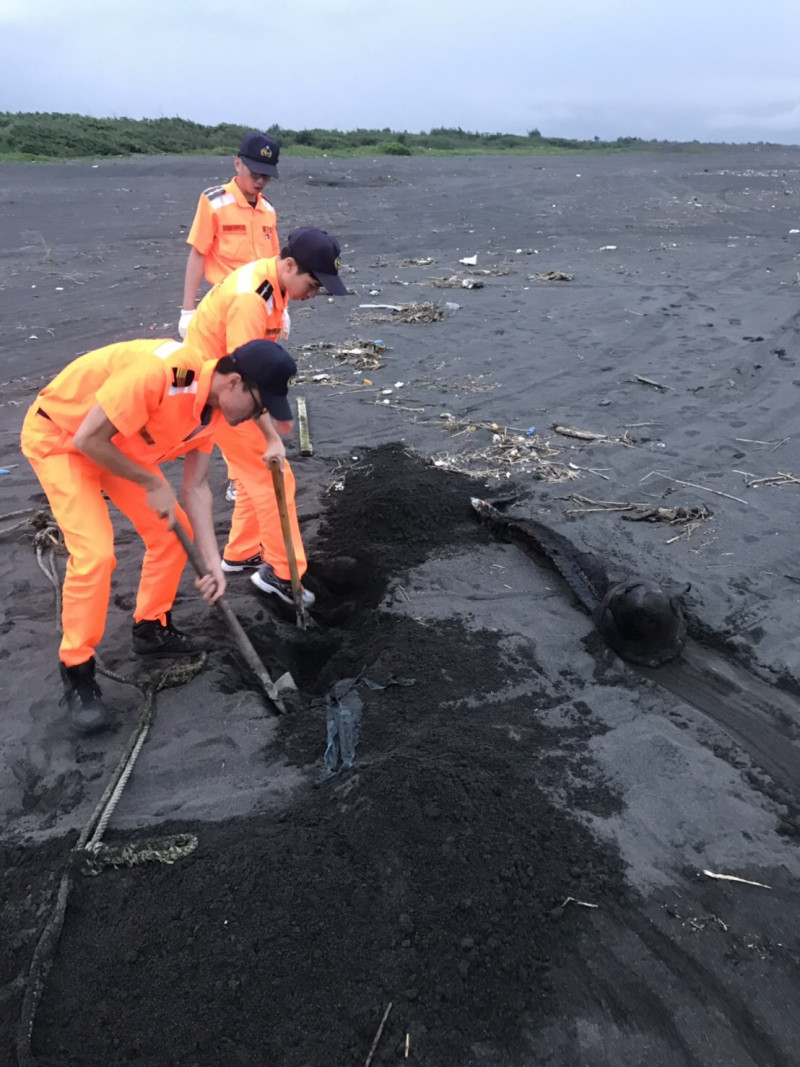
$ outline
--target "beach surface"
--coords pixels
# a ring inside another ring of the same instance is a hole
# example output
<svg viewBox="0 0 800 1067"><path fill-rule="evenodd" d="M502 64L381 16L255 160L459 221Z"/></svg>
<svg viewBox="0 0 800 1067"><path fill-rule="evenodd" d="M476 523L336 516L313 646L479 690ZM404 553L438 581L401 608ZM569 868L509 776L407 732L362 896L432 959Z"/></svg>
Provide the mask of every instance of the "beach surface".
<svg viewBox="0 0 800 1067"><path fill-rule="evenodd" d="M796 1066L800 1038L797 913L800 866L800 558L796 538L800 477L800 149L757 146L599 157L316 160L285 159L269 190L283 237L296 225L317 225L339 237L348 296L294 306L289 343L300 371L291 395L306 398L313 455L301 456L296 433L288 445L317 606L306 633L237 575L227 597L274 679L289 671L298 688L285 715L274 716L217 613L198 602L188 567L174 611L178 626L212 637L216 649L195 675L157 693L150 732L102 837L129 856L89 877L72 852L120 759L158 670L131 655L130 624L142 550L134 530L115 512L118 560L102 657L108 670L134 684L102 679L114 729L87 741L70 737L59 702L57 611L50 562L62 576L66 557L33 527L47 500L17 446L23 414L41 386L79 353L130 337L176 337L190 224L200 190L232 177L229 160L169 157L53 165L0 165L4 236L0 256L0 454L2 611L0 769L0 1034L19 1064L92 1067L333 1067L406 1063L438 1067ZM545 523L613 570L681 586L690 637L681 658L657 670L620 661L561 578L477 521L470 497L511 500L507 514ZM353 765L326 772L327 720L344 708L361 716ZM217 455L212 470L220 544L227 534L226 471ZM140 861L144 848L164 852L164 834L192 843L168 862ZM62 931L45 940L60 883L70 887ZM42 996L31 998L31 963L38 943Z"/></svg>

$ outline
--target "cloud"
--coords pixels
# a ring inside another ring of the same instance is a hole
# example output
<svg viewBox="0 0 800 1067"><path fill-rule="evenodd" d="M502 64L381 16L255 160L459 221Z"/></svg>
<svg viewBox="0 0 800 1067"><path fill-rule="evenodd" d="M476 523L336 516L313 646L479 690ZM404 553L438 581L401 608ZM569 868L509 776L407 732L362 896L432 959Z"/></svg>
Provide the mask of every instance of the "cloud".
<svg viewBox="0 0 800 1067"><path fill-rule="evenodd" d="M737 112L724 112L712 116L709 124L712 129L725 130L751 128L766 131L794 132L800 142L800 99L794 102L776 106L753 108Z"/></svg>
<svg viewBox="0 0 800 1067"><path fill-rule="evenodd" d="M796 45L800 37L800 0L767 0L758 7L715 0L561 0L556 4L521 4L516 0L463 0L456 6L435 0L405 0L401 5L375 0L304 0L303 5L275 5L233 15L216 0L0 0L4 46L0 77L0 99L7 110L56 110L137 118L177 115L206 124L228 121L257 126L423 129L445 125L485 131L525 132L534 127L552 135L611 138L622 135L692 140L735 129L739 137L759 139L766 130L794 140L800 99Z"/></svg>

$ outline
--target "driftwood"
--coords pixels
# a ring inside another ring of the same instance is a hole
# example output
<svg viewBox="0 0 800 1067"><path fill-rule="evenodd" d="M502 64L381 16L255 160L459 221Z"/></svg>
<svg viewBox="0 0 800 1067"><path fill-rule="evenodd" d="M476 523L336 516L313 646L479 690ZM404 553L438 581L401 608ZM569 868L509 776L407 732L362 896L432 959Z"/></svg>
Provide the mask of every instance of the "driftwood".
<svg viewBox="0 0 800 1067"><path fill-rule="evenodd" d="M606 443L617 443L629 446L634 444L625 432L620 436L612 436L597 432L570 427L559 424L553 424L552 429L558 434L586 441L594 441Z"/></svg>
<svg viewBox="0 0 800 1067"><path fill-rule="evenodd" d="M580 507L567 510L566 514L576 514L605 511L614 511L623 513L622 517L630 521L662 522L672 525L680 525L700 522L711 518L713 513L704 506L696 507L677 507L671 508L657 507L647 503L635 502L602 501L594 500L579 494L572 494L571 499L579 503Z"/></svg>

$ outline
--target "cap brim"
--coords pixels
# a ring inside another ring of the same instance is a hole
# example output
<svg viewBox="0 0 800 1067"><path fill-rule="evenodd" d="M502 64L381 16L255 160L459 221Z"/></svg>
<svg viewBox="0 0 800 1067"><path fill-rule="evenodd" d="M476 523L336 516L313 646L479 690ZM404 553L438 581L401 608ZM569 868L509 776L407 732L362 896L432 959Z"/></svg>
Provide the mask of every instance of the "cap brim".
<svg viewBox="0 0 800 1067"><path fill-rule="evenodd" d="M264 406L272 417L279 421L293 421L293 413L287 397L266 393L262 390L259 390Z"/></svg>
<svg viewBox="0 0 800 1067"><path fill-rule="evenodd" d="M327 291L332 296L349 294L346 286L339 275L334 275L322 274L315 272L314 275L320 283Z"/></svg>
<svg viewBox="0 0 800 1067"><path fill-rule="evenodd" d="M278 177L277 165L266 163L260 160L252 160L247 157L240 157L249 170L253 173L260 174L271 177Z"/></svg>

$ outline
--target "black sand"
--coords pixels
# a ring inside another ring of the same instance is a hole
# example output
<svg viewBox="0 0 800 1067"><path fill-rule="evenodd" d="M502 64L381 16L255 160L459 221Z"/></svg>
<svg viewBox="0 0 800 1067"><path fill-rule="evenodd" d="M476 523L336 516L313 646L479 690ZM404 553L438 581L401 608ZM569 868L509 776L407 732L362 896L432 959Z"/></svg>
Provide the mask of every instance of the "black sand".
<svg viewBox="0 0 800 1067"><path fill-rule="evenodd" d="M288 668L301 688L295 712L272 719L216 618L196 602L188 572L175 617L219 638L220 649L191 684L159 693L155 724L105 836L109 842L169 832L196 832L200 845L187 859L77 877L32 1034L33 1061L51 1065L362 1065L389 1002L393 1006L371 1062L437 1065L791 1065L797 1063L798 690L797 417L800 231L800 151L729 149L710 155L535 159L286 161L272 192L283 235L298 223L317 223L341 237L354 297L297 308L291 341L308 401L315 456L294 459L320 625L305 635L266 607L246 581L231 583L231 601L275 677ZM175 336L185 260L184 237L199 189L230 174L218 160L154 159L86 165L0 167L6 238L0 256L3 515L43 502L35 478L16 449L22 414L40 385L77 353L126 336ZM116 712L114 733L76 745L60 719L52 588L38 567L27 527L3 535L2 687L0 1024L6 1048L13 1049L31 958L69 855L136 721L139 691L105 682ZM518 514L531 514L624 569L693 584L685 601L692 637L684 659L660 671L632 670L606 649L561 582L511 546L494 543L470 513L470 495L514 495ZM321 784L325 694L337 680L361 673L385 689L358 688L365 710L354 770ZM111 668L140 676L129 647L129 616L140 554L134 533L120 521L114 599L102 651ZM696 527L624 520L625 512L595 510L575 498L711 510ZM461 306L434 324L373 323L361 303L457 302ZM383 340L382 368L355 368L306 343ZM482 289L436 289L429 280L465 272L459 259L476 255ZM219 537L225 534L224 469L214 466ZM594 442L553 432L553 424L607 435ZM518 461L533 440L552 466ZM772 889L706 877L704 869L766 884ZM547 270L573 274L572 281L538 281ZM478 480L448 468L483 470Z"/></svg>

